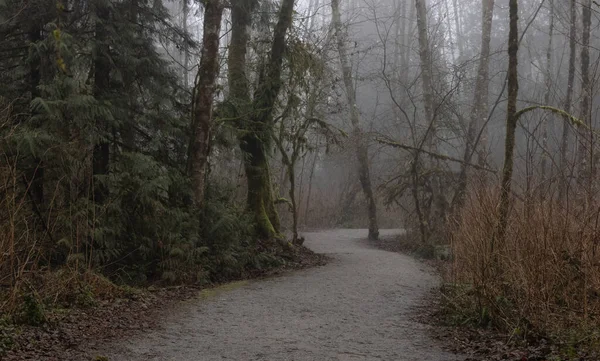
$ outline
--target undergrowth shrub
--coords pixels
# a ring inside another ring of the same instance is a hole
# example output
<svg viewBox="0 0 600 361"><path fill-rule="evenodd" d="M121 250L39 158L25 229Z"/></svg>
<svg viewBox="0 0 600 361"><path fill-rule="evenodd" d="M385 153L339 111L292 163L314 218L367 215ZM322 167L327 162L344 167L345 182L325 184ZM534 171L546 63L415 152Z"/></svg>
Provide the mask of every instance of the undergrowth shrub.
<svg viewBox="0 0 600 361"><path fill-rule="evenodd" d="M526 338L533 335L554 338L566 343L574 342L573 333L580 342L592 343L598 340L597 328L600 324L600 263L598 259L600 232L600 204L587 205L583 202L576 202L560 205L551 200L531 199L525 202L516 200L511 211L505 240L494 239L495 228L498 222L497 210L498 192L486 190L474 192L470 195L451 233L453 256L452 266L445 274L449 316L457 323L474 323L496 327L513 335Z"/></svg>
<svg viewBox="0 0 600 361"><path fill-rule="evenodd" d="M15 125L7 114L0 114L0 259L0 311L13 314L24 323L39 324L43 320L35 310L72 305L87 307L96 305L98 300L116 297L122 294L120 285L143 285L153 282L169 284L217 282L247 276L254 271L283 264L281 245L261 243L254 235L251 218L245 213L245 206L232 186L220 179L211 179L203 212L193 206L191 190L186 174L180 169L158 157L139 152L120 152L113 159L108 175L91 176L91 147L64 142L42 129L33 132L25 126ZM30 191L28 179L32 160L37 157L43 160L45 204L35 203ZM93 189L97 184L106 188L108 196L103 203L94 202ZM39 153L44 146L50 149L45 153Z"/></svg>
<svg viewBox="0 0 600 361"><path fill-rule="evenodd" d="M235 188L231 186L211 184L203 211L200 232L202 238L206 243L208 250L207 272L210 280L218 282L227 279L244 277L252 270L259 270L280 265L282 263L281 250L275 242L261 241L254 235L252 217L245 210L245 205L234 202L236 196Z"/></svg>

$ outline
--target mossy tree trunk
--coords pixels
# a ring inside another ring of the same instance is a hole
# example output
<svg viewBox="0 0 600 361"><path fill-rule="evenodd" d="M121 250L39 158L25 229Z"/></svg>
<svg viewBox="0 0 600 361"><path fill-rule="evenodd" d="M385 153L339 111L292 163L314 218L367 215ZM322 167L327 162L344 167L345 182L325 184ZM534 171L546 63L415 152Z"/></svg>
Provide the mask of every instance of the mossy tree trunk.
<svg viewBox="0 0 600 361"><path fill-rule="evenodd" d="M270 185L267 156L262 143L258 136L259 128L253 123L252 114L252 104L246 71L247 65L246 60L249 38L248 30L252 22L252 13L257 4L255 0L239 0L232 3L231 15L232 21L228 63L229 102L234 108L234 115L241 133L239 140L244 162L244 167L247 180L247 208L254 216L257 233L262 237L267 238L274 237L278 232L273 223L277 224L276 213L273 220L269 215L269 210L272 206L272 192Z"/></svg>
<svg viewBox="0 0 600 361"><path fill-rule="evenodd" d="M288 167L288 177L290 184L289 194L292 212L293 224L292 233L293 231L293 243L297 243L299 239L298 230L298 214L297 203L295 193L296 188L295 181L295 174L294 165Z"/></svg>
<svg viewBox="0 0 600 361"><path fill-rule="evenodd" d="M274 205L273 191L271 183L269 165L267 155L262 142L258 137L253 134L247 134L240 139L240 147L244 155L244 167L247 180L247 205L248 209L254 216L256 224L256 230L260 236L268 239L278 237L280 229L279 218Z"/></svg>
<svg viewBox="0 0 600 361"><path fill-rule="evenodd" d="M281 77L286 33L291 25L294 5L294 0L283 0L278 16L278 21L275 27L269 59L265 68L261 70L253 101L250 101L247 81L245 75L245 58L248 41L247 29L251 22L251 12L255 5L252 1L241 1L232 7L232 37L229 63L231 95L235 103L242 133L240 137L240 148L244 155L244 168L246 173L248 190L247 206L249 211L254 215L257 231L261 237L268 238L279 237L280 227L279 217L275 208L268 159L268 152L273 124L272 115L273 109L281 87Z"/></svg>
<svg viewBox="0 0 600 361"><path fill-rule="evenodd" d="M339 6L339 0L332 0L331 4L332 10L332 18L342 70L343 77L353 130L353 134L356 145L356 154L357 158L359 179L367 202L369 224L368 239L377 240L379 236L379 229L377 219L377 212L375 199L372 187L368 159L368 149L362 129L360 127L360 117L358 108L356 102L356 92L354 86L351 69L343 36L341 18Z"/></svg>
<svg viewBox="0 0 600 361"><path fill-rule="evenodd" d="M192 137L190 145L189 171L192 182L195 203L200 208L203 204L205 195L207 166L208 158L210 151L210 142L213 117L213 101L218 68L219 39L223 7L219 0L207 0L205 3L203 33L203 45L194 92L192 112Z"/></svg>

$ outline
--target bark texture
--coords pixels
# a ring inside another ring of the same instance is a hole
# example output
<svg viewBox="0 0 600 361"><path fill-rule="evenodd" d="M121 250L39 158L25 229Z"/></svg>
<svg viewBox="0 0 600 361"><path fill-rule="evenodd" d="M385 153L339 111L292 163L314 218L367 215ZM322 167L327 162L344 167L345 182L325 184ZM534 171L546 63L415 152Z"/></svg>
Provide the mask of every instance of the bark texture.
<svg viewBox="0 0 600 361"><path fill-rule="evenodd" d="M568 71L567 90L564 105L564 109L566 113L570 113L571 111L573 93L574 89L575 67L577 44L577 21L576 0L570 0L570 19L569 42L570 51L569 60ZM565 198L567 189L569 185L568 158L570 144L569 140L571 131L569 119L565 115L564 119L561 139L560 152L560 170L561 174L559 186L559 201L563 202Z"/></svg>
<svg viewBox="0 0 600 361"><path fill-rule="evenodd" d="M425 143L434 144L433 139L435 138L436 130L433 112L433 67L429 45L429 41L427 25L427 10L425 0L415 0L419 47L419 55L421 64L424 105L426 120L429 124L429 129L426 136L427 139Z"/></svg>
<svg viewBox="0 0 600 361"><path fill-rule="evenodd" d="M549 37L546 55L546 71L545 78L546 92L544 98L544 105L550 105L551 92L552 86L553 60L552 56L553 46L554 18L554 0L550 0L549 7L550 5L550 10L549 19L550 17L548 36ZM542 127L542 148L541 176L542 180L545 180L547 171L548 155L547 151L548 147L548 121L545 121Z"/></svg>
<svg viewBox="0 0 600 361"><path fill-rule="evenodd" d="M246 79L245 69L246 63L245 59L248 42L248 28L251 23L251 16L252 10L255 6L255 2L243 0L235 3L232 9L232 37L229 64L231 97L234 103L242 134L240 138L240 148L243 153L245 170L247 181L247 208L254 215L257 231L262 238L274 238L279 237L280 222L275 208L268 159L268 152L273 124L272 117L273 109L281 87L281 77L286 33L291 25L294 5L294 0L283 0L275 27L269 59L265 68L261 70L258 84L255 91L253 101L250 100L248 83Z"/></svg>
<svg viewBox="0 0 600 361"><path fill-rule="evenodd" d="M342 74L346 92L347 99L350 110L350 116L353 128L353 137L356 143L356 152L359 178L362 188L364 194L368 204L369 229L368 238L374 240L379 238L379 230L378 226L376 204L371 182L368 160L368 149L360 124L360 116L356 101L356 94L352 74L342 30L342 26L339 5L339 0L331 0L332 12L332 18L342 70Z"/></svg>
<svg viewBox="0 0 600 361"><path fill-rule="evenodd" d="M213 119L213 102L218 68L219 38L223 8L219 0L206 0L205 5L203 31L203 46L198 71L194 94L192 114L192 136L190 148L189 171L193 187L195 204L199 207L203 206L206 186L208 157L210 153L210 142Z"/></svg>
<svg viewBox="0 0 600 361"><path fill-rule="evenodd" d="M581 93L580 118L587 127L581 127L579 132L580 138L578 145L578 178L581 184L592 175L591 167L594 162L591 162L592 142L591 122L590 111L591 92L590 73L589 65L590 63L590 45L591 23L591 10L592 0L582 0L582 22L583 26L582 30L581 53Z"/></svg>
<svg viewBox="0 0 600 361"><path fill-rule="evenodd" d="M519 88L518 79L518 51L519 47L518 30L518 0L509 0L509 7L510 20L509 29L508 54L509 57L508 74L508 88L507 111L506 132L505 145L504 164L502 173L501 190L499 205L499 221L497 230L497 234L493 238L493 242L503 242L505 236L509 212L509 208L514 158L515 135L518 118L517 111L517 100ZM494 244L492 244L492 252L494 248Z"/></svg>

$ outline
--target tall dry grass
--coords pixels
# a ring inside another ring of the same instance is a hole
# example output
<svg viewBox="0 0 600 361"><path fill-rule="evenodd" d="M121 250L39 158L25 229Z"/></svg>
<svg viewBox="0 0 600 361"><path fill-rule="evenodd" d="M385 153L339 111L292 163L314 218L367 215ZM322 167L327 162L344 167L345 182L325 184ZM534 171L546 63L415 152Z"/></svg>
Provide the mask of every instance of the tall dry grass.
<svg viewBox="0 0 600 361"><path fill-rule="evenodd" d="M478 322L489 323L511 332L534 331L539 334L561 337L573 332L588 332L600 325L600 261L598 248L600 239L600 203L572 202L562 205L552 200L541 199L515 200L511 211L505 240L494 240L494 233L498 220L497 215L498 191L480 190L470 194L464 208L451 232L453 265L445 277L449 284L453 285L455 305L462 302L464 306L474 311L473 316Z"/></svg>

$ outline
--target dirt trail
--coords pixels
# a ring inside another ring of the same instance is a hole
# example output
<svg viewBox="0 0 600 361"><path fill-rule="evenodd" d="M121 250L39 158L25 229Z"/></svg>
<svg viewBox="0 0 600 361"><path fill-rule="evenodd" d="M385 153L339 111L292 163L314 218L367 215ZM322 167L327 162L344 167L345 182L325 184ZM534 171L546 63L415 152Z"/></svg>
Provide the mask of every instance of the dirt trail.
<svg viewBox="0 0 600 361"><path fill-rule="evenodd" d="M435 285L436 279L423 265L409 257L372 248L363 240L367 230L336 230L305 234L308 246L315 251L331 255L335 259L325 266L288 274L281 277L231 285L225 289L206 293L198 299L188 301L166 320L163 327L135 338L107 346L103 353L112 361L262 360L271 361L384 360L388 361L405 360L434 361L457 360L456 356L441 350L427 335L425 326L413 320L414 310L429 289Z"/></svg>

